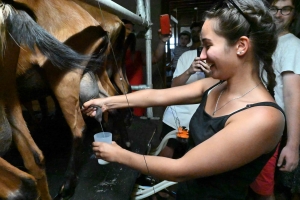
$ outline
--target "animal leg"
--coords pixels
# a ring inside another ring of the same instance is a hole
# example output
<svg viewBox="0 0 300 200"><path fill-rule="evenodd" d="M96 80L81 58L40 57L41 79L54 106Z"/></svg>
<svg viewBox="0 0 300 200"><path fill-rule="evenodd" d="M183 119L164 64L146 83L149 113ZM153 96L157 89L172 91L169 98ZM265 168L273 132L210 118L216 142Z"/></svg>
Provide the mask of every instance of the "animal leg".
<svg viewBox="0 0 300 200"><path fill-rule="evenodd" d="M0 157L6 153L10 147L12 141L12 137L11 128L9 123L6 117L6 114L4 110L4 105L2 101L3 100L0 96L0 116Z"/></svg>
<svg viewBox="0 0 300 200"><path fill-rule="evenodd" d="M19 54L19 48L10 37L7 37L7 48L4 55L3 60L3 69L5 69L1 75L1 80L5 85L5 89L3 97L6 105L6 110L8 122L10 123L12 131L12 137L14 141L16 146L20 153L23 159L25 167L29 170L30 174L34 176L37 181L37 188L43 200L50 200L51 198L49 193L45 170L44 167L44 158L42 153L33 140L26 125L26 123L22 115L22 111L20 102L17 94L16 77L17 57Z"/></svg>
<svg viewBox="0 0 300 200"><path fill-rule="evenodd" d="M14 167L6 161L0 157L0 199L4 199L17 200L17 199L32 200L38 199L39 195L37 190L36 187L36 181L33 176L30 175L22 171L15 167Z"/></svg>
<svg viewBox="0 0 300 200"><path fill-rule="evenodd" d="M51 199L48 188L48 185L45 170L44 156L33 140L26 125L26 123L22 115L21 108L20 104L16 104L16 106L8 108L8 119L12 127L13 139L15 143L17 148L21 155L23 159L25 166L28 170L35 178L37 182L37 187L41 195L41 198L46 200Z"/></svg>
<svg viewBox="0 0 300 200"><path fill-rule="evenodd" d="M73 137L72 146L71 157L68 163L67 170L65 174L65 180L58 194L54 199L66 199L70 197L74 194L77 183L77 175L82 164L81 160L81 156L83 141L83 132L85 129L85 123L81 114L79 99L79 87L81 75L81 71L72 71L63 73L59 70L50 67L45 67L50 85L60 105L60 107L68 125L69 125Z"/></svg>

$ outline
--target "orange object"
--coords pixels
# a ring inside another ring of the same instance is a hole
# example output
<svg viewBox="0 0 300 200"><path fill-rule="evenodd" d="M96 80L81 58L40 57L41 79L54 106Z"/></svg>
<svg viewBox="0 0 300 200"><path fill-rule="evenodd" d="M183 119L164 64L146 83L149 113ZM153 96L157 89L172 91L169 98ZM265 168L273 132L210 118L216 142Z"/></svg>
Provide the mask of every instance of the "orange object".
<svg viewBox="0 0 300 200"><path fill-rule="evenodd" d="M160 15L160 22L161 34L166 35L170 34L170 19L168 14L162 14L164 15Z"/></svg>
<svg viewBox="0 0 300 200"><path fill-rule="evenodd" d="M178 138L187 139L189 138L189 134L188 129L187 129L184 127L179 127L178 129L177 136Z"/></svg>

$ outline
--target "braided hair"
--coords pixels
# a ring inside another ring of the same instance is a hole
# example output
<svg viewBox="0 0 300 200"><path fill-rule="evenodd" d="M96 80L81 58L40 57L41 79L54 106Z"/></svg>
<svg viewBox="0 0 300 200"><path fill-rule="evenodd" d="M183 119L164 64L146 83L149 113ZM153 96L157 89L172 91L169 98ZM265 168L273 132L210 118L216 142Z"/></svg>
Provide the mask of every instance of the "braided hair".
<svg viewBox="0 0 300 200"><path fill-rule="evenodd" d="M255 57L257 69L260 73L260 77L265 84L270 94L274 97L274 88L276 84L274 70L272 64L272 55L276 48L277 44L276 26L275 25L272 17L267 6L267 2L263 0L233 0L229 1L222 1L206 12L203 19L210 19L215 18L218 22L214 28L214 31L219 35L226 38L228 45L234 45L241 36L248 36L253 47L253 53ZM263 70L265 70L267 74L267 80L264 79ZM236 6L232 6L234 2ZM235 7L238 6L240 10Z"/></svg>

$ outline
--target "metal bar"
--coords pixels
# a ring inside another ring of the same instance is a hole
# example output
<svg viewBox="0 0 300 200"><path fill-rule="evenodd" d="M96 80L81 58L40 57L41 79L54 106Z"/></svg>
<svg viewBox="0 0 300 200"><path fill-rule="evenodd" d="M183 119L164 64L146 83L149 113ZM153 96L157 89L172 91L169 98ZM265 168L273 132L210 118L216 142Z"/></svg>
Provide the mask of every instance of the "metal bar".
<svg viewBox="0 0 300 200"><path fill-rule="evenodd" d="M152 29L150 25L145 35L146 43L146 59L147 77L147 85L149 88L153 88L152 79L152 51L151 47L152 33ZM152 22L151 21L151 13L150 6L151 8L150 1L151 0L145 0L146 16L146 21ZM147 108L147 117L149 118L153 118L153 111L152 107L148 107L150 108Z"/></svg>
<svg viewBox="0 0 300 200"><path fill-rule="evenodd" d="M151 88L147 85L131 85L131 89L136 91L137 90L149 89Z"/></svg>
<svg viewBox="0 0 300 200"><path fill-rule="evenodd" d="M113 13L119 16L119 17L123 17L133 22L133 23L147 27L151 26L152 24L147 20L138 15L123 7L110 0L80 0L87 3L93 6L98 7L99 7L99 3L108 11Z"/></svg>
<svg viewBox="0 0 300 200"><path fill-rule="evenodd" d="M119 16L119 17L123 17L129 20L138 25L146 26L147 30L147 31L145 35L146 43L146 58L147 80L147 85L142 85L132 86L132 90L137 90L153 88L152 79L152 51L151 46L152 34L152 30L151 25L152 27L151 17L150 6L151 8L150 1L151 0L145 0L145 5L143 1L144 0L138 0L137 3L137 11L138 15L133 13L112 1L106 0L81 0L93 6L99 7L99 2L102 8L102 5L106 10ZM150 108L147 108L147 117L149 118L153 118L153 112L152 107L148 107Z"/></svg>
<svg viewBox="0 0 300 200"><path fill-rule="evenodd" d="M178 24L178 20L173 16L171 15L170 19L171 17L171 19L174 23Z"/></svg>
<svg viewBox="0 0 300 200"><path fill-rule="evenodd" d="M147 17L146 16L144 2L143 0L137 0L137 6L136 13L137 15L142 17L143 18Z"/></svg>

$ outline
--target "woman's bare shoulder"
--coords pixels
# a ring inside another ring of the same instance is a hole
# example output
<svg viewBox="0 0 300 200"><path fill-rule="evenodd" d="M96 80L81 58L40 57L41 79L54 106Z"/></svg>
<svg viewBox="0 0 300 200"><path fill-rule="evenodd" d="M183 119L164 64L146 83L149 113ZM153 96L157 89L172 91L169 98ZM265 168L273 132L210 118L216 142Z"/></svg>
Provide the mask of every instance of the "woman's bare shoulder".
<svg viewBox="0 0 300 200"><path fill-rule="evenodd" d="M233 116L232 118L228 120L228 124L232 123L237 128L245 130L243 134L248 134L249 137L256 137L261 139L262 143L265 141L269 141L269 149L266 143L266 151L271 150L272 145L278 142L282 135L285 123L285 118L283 112L279 109L270 105L268 102L267 104L263 104L258 106L249 106L249 108Z"/></svg>

